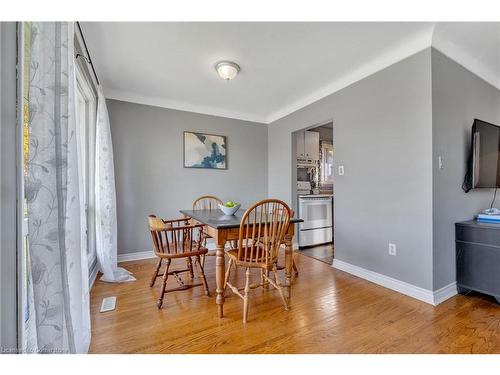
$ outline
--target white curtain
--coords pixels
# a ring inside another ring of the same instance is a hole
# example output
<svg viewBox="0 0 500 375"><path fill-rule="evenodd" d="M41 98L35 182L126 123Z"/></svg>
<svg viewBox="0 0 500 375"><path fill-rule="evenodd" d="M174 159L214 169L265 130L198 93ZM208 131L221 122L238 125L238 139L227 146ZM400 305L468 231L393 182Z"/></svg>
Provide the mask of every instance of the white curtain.
<svg viewBox="0 0 500 375"><path fill-rule="evenodd" d="M76 79L75 75L74 24L63 22L32 23L30 37L29 64L29 90L22 95L28 95L29 107L29 151L25 179L25 195L27 200L29 231L29 263L31 269L29 299L29 309L35 324L27 331L30 336L26 341L31 346L24 349L30 352L59 353L86 353L90 344L89 281L86 249L82 241L82 210L81 206L76 133L75 91Z"/></svg>
<svg viewBox="0 0 500 375"><path fill-rule="evenodd" d="M96 136L95 197L96 249L99 269L103 274L100 280L108 282L123 282L136 280L126 269L117 266L117 231L116 200L113 155L113 151L109 119L105 98L101 87L98 88L98 102L96 132Z"/></svg>

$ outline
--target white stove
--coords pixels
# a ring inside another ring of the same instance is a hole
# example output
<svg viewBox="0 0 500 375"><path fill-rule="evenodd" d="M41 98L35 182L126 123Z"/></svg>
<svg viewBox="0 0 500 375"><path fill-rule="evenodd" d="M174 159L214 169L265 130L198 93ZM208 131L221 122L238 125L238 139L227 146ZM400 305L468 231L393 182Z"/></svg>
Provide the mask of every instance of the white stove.
<svg viewBox="0 0 500 375"><path fill-rule="evenodd" d="M333 196L329 195L299 195L298 202L298 211L299 217L305 221L299 224L299 229L298 233L299 247L310 246L332 242L333 238Z"/></svg>

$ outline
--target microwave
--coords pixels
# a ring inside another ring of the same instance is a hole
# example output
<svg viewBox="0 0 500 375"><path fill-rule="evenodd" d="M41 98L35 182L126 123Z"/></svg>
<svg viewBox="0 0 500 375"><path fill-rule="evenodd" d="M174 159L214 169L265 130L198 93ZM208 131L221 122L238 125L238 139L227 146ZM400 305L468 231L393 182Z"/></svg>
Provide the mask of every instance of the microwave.
<svg viewBox="0 0 500 375"><path fill-rule="evenodd" d="M302 167L298 167L297 170L297 181L300 182L310 182L310 169L308 168Z"/></svg>

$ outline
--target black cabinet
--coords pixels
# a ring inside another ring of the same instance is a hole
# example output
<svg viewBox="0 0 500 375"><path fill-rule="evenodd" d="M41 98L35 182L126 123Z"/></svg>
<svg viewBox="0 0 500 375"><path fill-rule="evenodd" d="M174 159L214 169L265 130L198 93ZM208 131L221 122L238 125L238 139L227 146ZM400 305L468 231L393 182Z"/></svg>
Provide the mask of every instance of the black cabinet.
<svg viewBox="0 0 500 375"><path fill-rule="evenodd" d="M465 294L472 290L494 296L500 304L500 224L480 223L474 220L455 224L456 238L456 259L457 285L459 293Z"/></svg>

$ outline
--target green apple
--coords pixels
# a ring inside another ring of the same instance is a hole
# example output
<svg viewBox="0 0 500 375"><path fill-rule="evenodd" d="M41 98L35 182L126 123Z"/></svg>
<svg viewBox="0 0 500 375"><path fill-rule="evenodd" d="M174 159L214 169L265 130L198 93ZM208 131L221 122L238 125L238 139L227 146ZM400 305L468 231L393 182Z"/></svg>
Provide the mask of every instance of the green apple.
<svg viewBox="0 0 500 375"><path fill-rule="evenodd" d="M228 207L234 207L234 205L235 205L233 201L229 201L225 203L225 206Z"/></svg>

